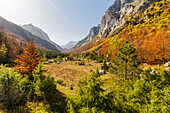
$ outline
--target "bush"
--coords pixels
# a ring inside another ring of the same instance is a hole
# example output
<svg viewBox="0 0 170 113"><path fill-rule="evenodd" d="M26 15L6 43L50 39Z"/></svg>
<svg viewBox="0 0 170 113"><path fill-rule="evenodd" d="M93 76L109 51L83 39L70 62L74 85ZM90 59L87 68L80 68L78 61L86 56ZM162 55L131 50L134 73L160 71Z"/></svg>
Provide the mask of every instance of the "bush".
<svg viewBox="0 0 170 113"><path fill-rule="evenodd" d="M102 89L102 85L103 83L100 78L100 76L97 72L92 75L88 77L83 81L79 82L79 95L73 100L69 98L68 101L68 105L67 103L70 112L83 113L81 112L87 113L91 112L98 113L96 112L117 113L140 113L144 112L149 113L153 112L158 113L169 113L170 111L169 107L170 103L169 100L170 96L169 91L170 93L170 86L169 88L170 82L170 71L166 71L162 69L155 69L154 72L151 68L146 70L141 74L139 78L130 79L125 81L125 84L120 81L113 81L114 85L111 85L111 87L105 90Z"/></svg>
<svg viewBox="0 0 170 113"><path fill-rule="evenodd" d="M77 63L79 64L77 65L85 65L85 61L81 61Z"/></svg>
<svg viewBox="0 0 170 113"><path fill-rule="evenodd" d="M56 85L54 80L55 79L49 76L45 76L44 73L43 75L44 71L40 63L39 65L35 71L35 74L33 75L34 79L34 84L33 82L35 92L34 93L35 98L33 99L37 99L36 100L45 102L48 101L46 102L51 103L55 102L55 98L56 100L55 96L57 91L56 89Z"/></svg>
<svg viewBox="0 0 170 113"><path fill-rule="evenodd" d="M64 82L62 81L64 80L60 79L56 81L58 84L62 84Z"/></svg>
<svg viewBox="0 0 170 113"><path fill-rule="evenodd" d="M98 63L102 63L103 61L103 59L98 59L98 61L97 59Z"/></svg>
<svg viewBox="0 0 170 113"><path fill-rule="evenodd" d="M54 78L52 78L49 76L45 77L47 76L43 76L43 77L37 79L34 85L35 89L34 87L35 91L36 99L39 101L45 102L48 101L46 102L53 104L51 103L55 102L55 97L57 90L56 91L56 86L54 80Z"/></svg>
<svg viewBox="0 0 170 113"><path fill-rule="evenodd" d="M21 91L20 88L22 87L20 86L21 80L21 75L15 72L11 69L7 69L5 66L1 65L0 68L0 110L12 110L16 109L20 106L25 104L24 97L24 96Z"/></svg>
<svg viewBox="0 0 170 113"><path fill-rule="evenodd" d="M97 72L89 76L85 79L84 80L79 82L78 87L79 85L79 94L76 98L75 101L69 98L68 99L67 101L68 103L69 112L88 113L93 113L91 112L97 113L97 111L101 113L101 112L105 111L107 107L110 109L109 102L103 93L104 93L104 90L101 88L103 84L102 80L98 77L100 77L100 74Z"/></svg>
<svg viewBox="0 0 170 113"><path fill-rule="evenodd" d="M106 73L109 69L109 67L106 63L106 60L104 60L102 65L101 68L103 71L104 69Z"/></svg>

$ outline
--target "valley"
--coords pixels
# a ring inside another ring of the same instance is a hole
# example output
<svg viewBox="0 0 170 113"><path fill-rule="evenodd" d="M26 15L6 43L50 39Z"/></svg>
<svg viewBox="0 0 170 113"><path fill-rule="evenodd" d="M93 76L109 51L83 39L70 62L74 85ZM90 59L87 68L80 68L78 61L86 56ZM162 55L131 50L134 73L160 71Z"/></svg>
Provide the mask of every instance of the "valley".
<svg viewBox="0 0 170 113"><path fill-rule="evenodd" d="M100 24L96 24L98 19L95 15L99 9L103 8L105 4L101 4L97 1L93 4L86 1L88 5L82 1L83 6L79 9L78 1L68 1L68 3L50 0L38 2L26 1L32 3L37 7L34 13L26 16L33 16L31 20L43 28L38 27L30 22L27 24L16 24L7 20L0 15L0 113L89 113L170 113L170 0L113 0L101 18ZM43 5L48 6L46 11L41 9ZM96 23L89 18L94 16ZM64 8L57 7L58 3ZM92 9L96 11L92 16ZM87 14L82 15L85 10ZM82 7L86 4L89 7ZM102 5L99 8L96 4ZM86 33L82 30L86 29ZM94 23L97 25L90 25Z"/></svg>
<svg viewBox="0 0 170 113"><path fill-rule="evenodd" d="M100 71L102 63L95 63L91 61L90 62L86 62L85 65L83 65L81 66L76 63L77 62L79 61L72 61L64 62L64 61L59 64L55 64L55 63L44 65L44 69L46 70L45 74L55 78L56 82L58 80L63 80L63 83L61 84L57 84L57 89L61 92L68 96L77 95L78 93L78 83L79 81L84 79L84 78L88 77L88 75L92 74L98 68ZM107 79L107 83L109 84L109 82L114 76L114 75L108 72L106 72L108 73L101 76L102 80ZM74 89L72 90L70 90L70 88L68 84L72 84ZM87 64L91 64L93 66L87 66Z"/></svg>

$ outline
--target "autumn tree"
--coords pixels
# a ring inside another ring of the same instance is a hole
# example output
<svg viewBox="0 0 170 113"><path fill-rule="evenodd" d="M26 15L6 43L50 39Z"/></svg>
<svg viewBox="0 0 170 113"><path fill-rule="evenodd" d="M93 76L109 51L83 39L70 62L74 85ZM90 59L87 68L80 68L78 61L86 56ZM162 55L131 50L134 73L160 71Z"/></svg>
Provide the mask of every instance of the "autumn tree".
<svg viewBox="0 0 170 113"><path fill-rule="evenodd" d="M18 64L14 67L16 71L22 74L29 74L27 75L34 73L35 68L36 68L39 63L39 62L41 59L39 56L38 52L35 48L36 46L33 41L31 41L27 44L26 44L24 49L23 54L19 55L15 61L15 62Z"/></svg>

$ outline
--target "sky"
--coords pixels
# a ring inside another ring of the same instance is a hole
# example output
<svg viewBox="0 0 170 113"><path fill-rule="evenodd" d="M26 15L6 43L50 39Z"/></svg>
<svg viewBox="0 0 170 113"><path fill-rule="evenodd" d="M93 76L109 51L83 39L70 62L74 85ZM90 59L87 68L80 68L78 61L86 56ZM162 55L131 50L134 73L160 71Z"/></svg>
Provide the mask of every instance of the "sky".
<svg viewBox="0 0 170 113"><path fill-rule="evenodd" d="M114 3L114 0L0 0L0 16L18 25L22 25L31 23L36 26L37 26L47 33L52 41L53 41L60 45L68 43L70 41L77 41L81 40L87 36L91 27L99 25L100 24L102 17L107 9Z"/></svg>

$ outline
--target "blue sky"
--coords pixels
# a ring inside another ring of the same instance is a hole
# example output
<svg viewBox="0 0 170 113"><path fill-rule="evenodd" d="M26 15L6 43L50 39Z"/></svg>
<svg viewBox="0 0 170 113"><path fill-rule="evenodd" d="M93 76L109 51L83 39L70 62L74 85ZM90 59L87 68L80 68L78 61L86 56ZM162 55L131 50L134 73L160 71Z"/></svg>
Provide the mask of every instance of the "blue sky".
<svg viewBox="0 0 170 113"><path fill-rule="evenodd" d="M49 35L50 39L60 45L66 43L70 41L77 41L83 39L88 33L91 27L95 26L100 23L101 19L105 12L108 8L110 6L113 4L114 0L0 0L0 16L10 21L19 25L27 24L31 23L36 26L40 27L43 30Z"/></svg>

